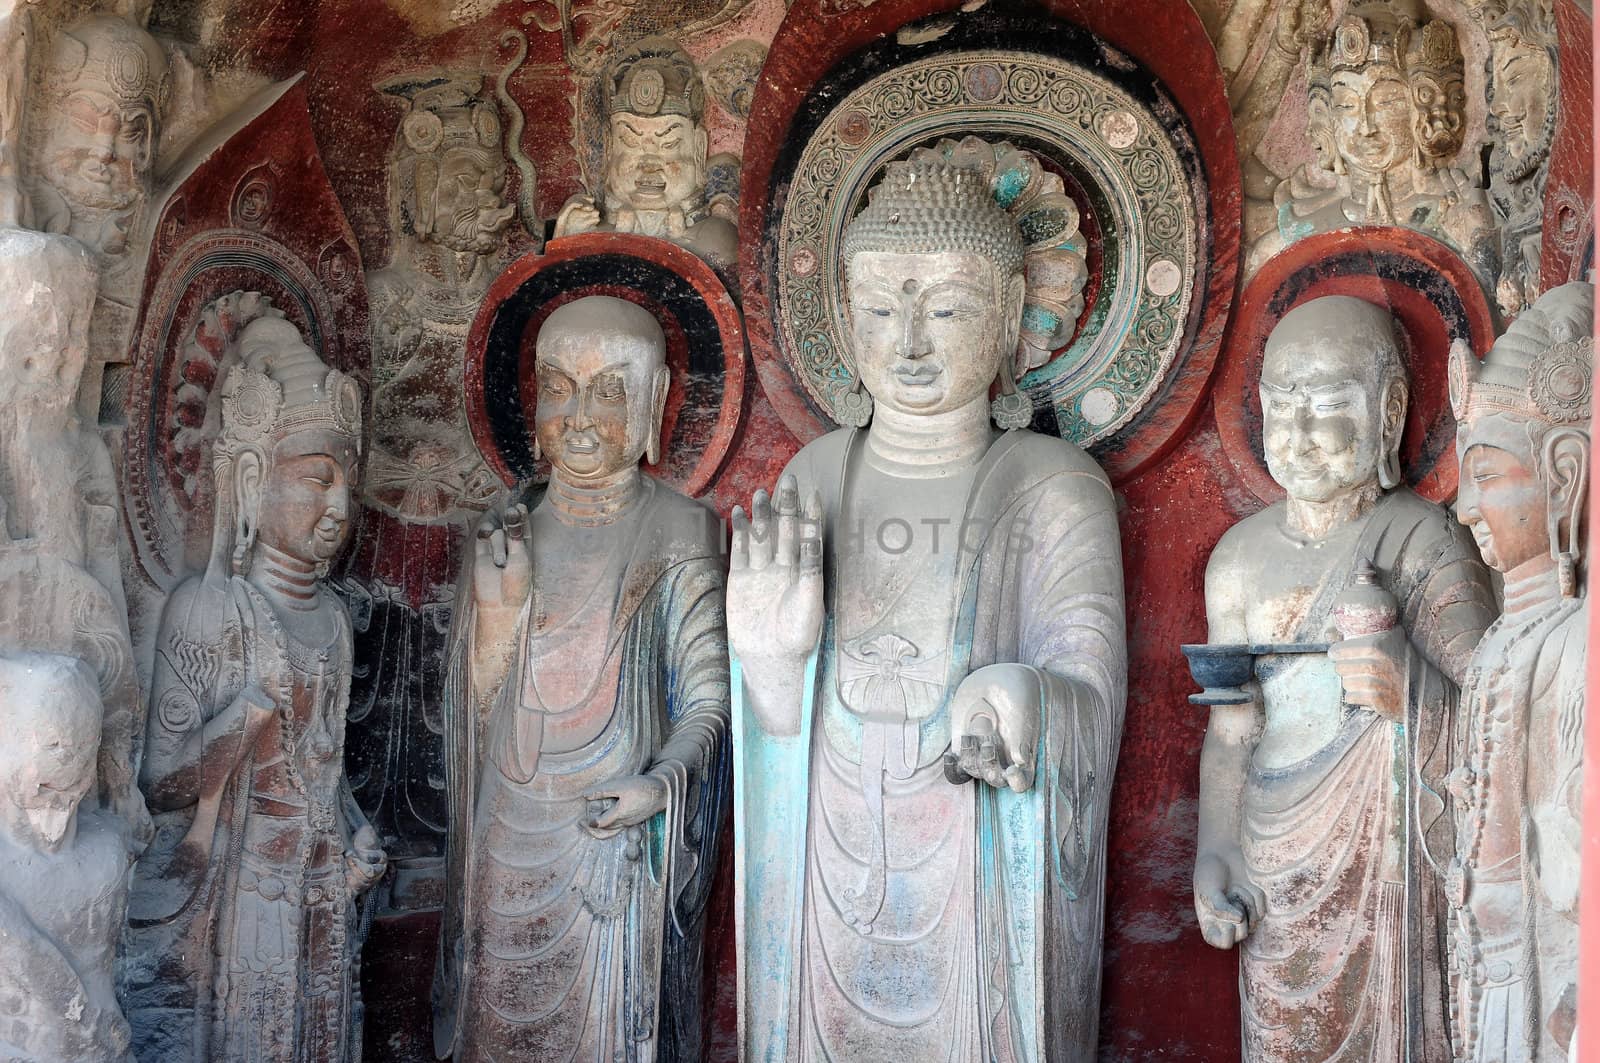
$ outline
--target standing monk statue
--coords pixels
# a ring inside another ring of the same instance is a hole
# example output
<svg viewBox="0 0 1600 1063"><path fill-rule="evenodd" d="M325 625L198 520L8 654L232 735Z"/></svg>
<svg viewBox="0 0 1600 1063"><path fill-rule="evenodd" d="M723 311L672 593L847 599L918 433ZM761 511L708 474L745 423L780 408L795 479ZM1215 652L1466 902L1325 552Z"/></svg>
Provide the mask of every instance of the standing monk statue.
<svg viewBox="0 0 1600 1063"><path fill-rule="evenodd" d="M856 369L872 404L868 428L836 430L807 445L784 470L775 502L757 492L749 517L735 510L728 628L736 662L741 1051L746 1059L1091 1060L1097 1041L1107 812L1126 696L1125 614L1115 501L1105 474L1076 445L1022 428L1032 413L1013 382L1026 293L1024 239L1015 218L996 202L1005 180L926 151L891 165L843 236L845 291Z"/></svg>
<svg viewBox="0 0 1600 1063"><path fill-rule="evenodd" d="M1521 314L1480 363L1463 347L1452 350L1451 393L1459 426L1457 444L1462 466L1458 516L1475 536L1486 562L1504 575L1504 612L1480 643L1463 684L1461 760L1450 779L1457 802L1457 860L1448 878L1454 921L1458 1058L1473 1063L1556 1063L1567 1059L1577 1017L1578 902L1587 610L1584 581L1591 446L1594 287L1579 281L1552 289Z"/></svg>
<svg viewBox="0 0 1600 1063"><path fill-rule="evenodd" d="M624 299L599 296L578 299L551 312L536 337L535 451L552 463L548 490L531 512L520 503L482 527L464 576L447 687L447 760L452 803L449 888L435 997L435 1051L458 1061L701 1060L702 929L727 794L728 665L718 527L714 513L641 473L640 460L656 463L669 382L664 334L652 314Z"/></svg>
<svg viewBox="0 0 1600 1063"><path fill-rule="evenodd" d="M1212 553L1205 578L1211 643L1312 645L1334 641L1337 610L1358 569L1368 566L1397 604L1398 624L1378 633L1336 641L1329 651L1258 654L1248 702L1213 706L1201 757L1200 814L1194 896L1202 934L1216 948L1241 946L1244 1059L1252 1062L1447 1060L1441 863L1449 858L1450 822L1443 800L1459 676L1495 610L1489 577L1469 539L1446 511L1402 486L1398 456L1408 399L1408 380L1390 314L1360 299L1332 295L1307 301L1284 316L1267 340L1260 385L1266 466L1289 496L1231 527Z"/></svg>
<svg viewBox="0 0 1600 1063"><path fill-rule="evenodd" d="M347 538L361 433L361 394L356 381L326 366L287 320L262 316L240 330L238 360L223 372L220 434L214 445L215 519L209 567L178 586L166 604L157 643L141 782L158 834L135 870L122 993L141 1063L194 1059L232 1063L355 1063L360 1055L357 898L383 874L386 859L350 792L342 762L351 670L352 629L345 607L323 581Z"/></svg>

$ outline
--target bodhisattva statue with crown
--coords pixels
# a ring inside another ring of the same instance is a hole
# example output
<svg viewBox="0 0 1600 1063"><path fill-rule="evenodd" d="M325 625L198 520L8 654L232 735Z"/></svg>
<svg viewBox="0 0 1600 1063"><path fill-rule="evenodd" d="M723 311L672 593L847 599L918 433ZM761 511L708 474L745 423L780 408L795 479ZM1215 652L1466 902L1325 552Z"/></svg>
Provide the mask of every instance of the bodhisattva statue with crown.
<svg viewBox="0 0 1600 1063"><path fill-rule="evenodd" d="M1213 705L1201 756L1199 831L1193 887L1200 930L1215 948L1240 947L1243 1058L1254 1063L1299 1063L1306 1060L1447 1061L1443 874L1452 835L1442 787L1450 766L1457 683L1494 610L1491 583L1469 540L1443 507L1426 501L1402 484L1399 457L1410 388L1392 317L1384 308L1347 296L1308 300L1285 315L1268 338L1261 373L1262 436L1267 468L1288 496L1231 527L1210 555L1205 584L1210 643L1257 647L1252 678L1237 703ZM1352 594L1384 599L1381 608Z"/></svg>
<svg viewBox="0 0 1600 1063"><path fill-rule="evenodd" d="M871 403L867 428L836 430L809 444L786 467L774 500L758 491L749 516L735 510L728 602L730 642L736 658L741 1050L748 1059L1089 1059L1095 1052L1099 1006L1106 821L1127 693L1124 600L1115 501L1105 474L1074 444L1027 430L1032 408L1015 384L1030 249L1010 212L1013 173L956 164L974 159L969 140L954 155L931 149L891 165L843 236L845 294L855 367Z"/></svg>
<svg viewBox="0 0 1600 1063"><path fill-rule="evenodd" d="M662 329L650 312L622 299L594 295L560 306L545 320L536 338L535 452L551 462L549 487L531 511L522 503L483 524L459 589L445 706L451 815L449 889L435 989L435 1052L458 1061L557 1059L698 1061L701 1057L702 930L727 798L728 665L718 521L712 512L640 471L641 458L656 463L670 378Z"/></svg>
<svg viewBox="0 0 1600 1063"><path fill-rule="evenodd" d="M1450 378L1461 467L1457 517L1471 529L1486 562L1504 575L1504 611L1474 653L1462 690L1460 762L1449 780L1457 811L1456 860L1447 878L1453 913L1457 1058L1473 1063L1566 1061L1577 1018L1578 907L1587 617L1585 577L1591 438L1594 288L1580 281L1552 289L1521 314L1480 363L1464 348L1453 349Z"/></svg>
<svg viewBox="0 0 1600 1063"><path fill-rule="evenodd" d="M555 227L556 237L596 230L655 236L682 244L719 269L731 266L737 259L737 232L733 222L711 213L707 198L709 136L704 126L705 90L692 59L671 39L651 36L636 43L621 55L605 79L607 118L603 157L602 196L576 195L561 208Z"/></svg>
<svg viewBox="0 0 1600 1063"><path fill-rule="evenodd" d="M211 1059L228 1063L342 1063L359 1059L360 1011L354 964L357 948L357 898L383 874L385 858L350 793L342 758L353 650L350 619L323 579L347 538L361 436L361 394L356 381L326 366L287 320L263 316L240 330L238 360L222 374L220 434L214 444L215 518L209 567L178 586L165 606L154 663L141 783L159 833L136 868L122 993L141 1062Z"/></svg>

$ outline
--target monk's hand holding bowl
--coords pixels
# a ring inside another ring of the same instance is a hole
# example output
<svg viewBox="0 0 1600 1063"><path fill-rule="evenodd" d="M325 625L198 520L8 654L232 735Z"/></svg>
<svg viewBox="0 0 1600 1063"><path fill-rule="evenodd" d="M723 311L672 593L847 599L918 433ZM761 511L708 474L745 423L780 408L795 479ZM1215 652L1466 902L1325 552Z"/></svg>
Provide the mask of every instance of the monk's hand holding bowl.
<svg viewBox="0 0 1600 1063"><path fill-rule="evenodd" d="M1397 626L1380 633L1349 638L1333 644L1328 652L1343 685L1343 699L1347 704L1368 709L1394 722L1404 723L1408 642L1404 629Z"/></svg>
<svg viewBox="0 0 1600 1063"><path fill-rule="evenodd" d="M958 755L960 767L969 775L992 786L1025 793L1033 785L1035 754L1039 739L1043 701L1039 677L1031 666L1004 663L985 666L968 675L956 691L951 708L952 747Z"/></svg>
<svg viewBox="0 0 1600 1063"><path fill-rule="evenodd" d="M617 777L605 785L586 791L583 798L593 806L608 800L614 802L602 811L593 812L581 821L585 829L596 838L609 838L624 829L642 824L656 814L666 809L669 795L666 782L657 776L645 774Z"/></svg>

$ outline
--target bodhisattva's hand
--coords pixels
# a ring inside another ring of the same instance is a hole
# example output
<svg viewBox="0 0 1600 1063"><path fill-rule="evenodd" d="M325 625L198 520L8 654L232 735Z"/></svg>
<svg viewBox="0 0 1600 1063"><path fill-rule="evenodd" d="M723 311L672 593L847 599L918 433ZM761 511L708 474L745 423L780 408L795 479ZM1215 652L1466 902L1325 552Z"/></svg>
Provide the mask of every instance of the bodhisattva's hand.
<svg viewBox="0 0 1600 1063"><path fill-rule="evenodd" d="M503 525L497 526L492 516L486 516L478 528L475 543L475 559L472 588L474 603L479 610L490 614L519 610L530 594L532 585L531 543L527 536L528 514L526 507L519 503L507 509Z"/></svg>
<svg viewBox="0 0 1600 1063"><path fill-rule="evenodd" d="M558 237L596 230L601 224L601 215L598 207L593 199L585 195L578 195L570 198L559 211L554 233Z"/></svg>
<svg viewBox="0 0 1600 1063"><path fill-rule="evenodd" d="M1011 663L987 665L969 674L957 689L951 707L952 749L957 755L959 767L969 775L997 788L1008 787L1019 794L1031 788L1035 774L1035 755L1040 733L1042 711L1040 678L1032 667Z"/></svg>
<svg viewBox="0 0 1600 1063"><path fill-rule="evenodd" d="M363 824L355 833L350 850L345 853L347 887L354 893L359 894L371 887L385 872L387 865L386 853L381 849L375 830L368 824Z"/></svg>
<svg viewBox="0 0 1600 1063"><path fill-rule="evenodd" d="M733 510L730 568L727 587L727 621L730 645L746 670L762 661L804 662L818 640L824 615L820 496L813 490L801 511L795 477L786 475L780 480L776 510L765 491L756 491L748 520L741 506Z"/></svg>
<svg viewBox="0 0 1600 1063"><path fill-rule="evenodd" d="M1408 641L1404 629L1397 626L1378 634L1345 639L1332 645L1328 652L1343 685L1343 700L1349 705L1366 708L1394 722L1405 722L1406 663L1408 656Z"/></svg>
<svg viewBox="0 0 1600 1063"><path fill-rule="evenodd" d="M1255 929L1266 909L1265 893L1249 879L1241 851L1235 846L1224 852L1201 852L1197 858L1193 881L1195 908L1204 940L1218 949L1228 949L1242 941Z"/></svg>
<svg viewBox="0 0 1600 1063"><path fill-rule="evenodd" d="M584 793L583 798L592 804L612 800L612 804L603 811L589 813L579 822L588 832L598 838L609 838L624 829L642 824L656 814L666 809L669 794L665 781L654 775L644 774L619 777L602 786L594 788Z"/></svg>

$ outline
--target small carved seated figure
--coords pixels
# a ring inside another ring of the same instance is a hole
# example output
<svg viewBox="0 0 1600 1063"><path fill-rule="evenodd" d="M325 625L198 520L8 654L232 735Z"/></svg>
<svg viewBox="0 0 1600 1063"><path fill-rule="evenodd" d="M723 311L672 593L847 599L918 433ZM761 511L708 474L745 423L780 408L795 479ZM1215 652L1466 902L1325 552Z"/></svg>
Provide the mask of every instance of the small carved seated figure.
<svg viewBox="0 0 1600 1063"><path fill-rule="evenodd" d="M446 703L452 814L450 889L435 987L435 1052L462 1061L557 1059L700 1060L702 928L727 793L728 666L718 521L712 512L640 471L641 458L656 463L669 380L663 331L651 313L625 300L595 295L560 306L544 321L536 340L537 401L534 442L552 466L548 490L531 512L519 505L483 525L459 593Z"/></svg>
<svg viewBox="0 0 1600 1063"><path fill-rule="evenodd" d="M1586 662L1588 623L1584 578L1591 444L1594 288L1580 281L1550 290L1520 315L1480 363L1462 346L1452 351L1450 380L1461 466L1458 518L1471 529L1486 562L1504 575L1504 612L1479 645L1463 686L1461 762L1450 776L1450 791L1456 799L1456 858L1446 881L1454 916L1457 1059L1478 1063L1566 1061L1577 1018L1578 919Z"/></svg>
<svg viewBox="0 0 1600 1063"><path fill-rule="evenodd" d="M1490 579L1470 541L1445 510L1402 486L1398 458L1410 387L1390 314L1363 300L1334 295L1311 300L1286 313L1268 338L1260 379L1266 466L1289 496L1233 526L1215 547L1206 570L1206 600L1210 643L1317 646L1337 638L1338 608L1359 567L1369 564L1398 605L1398 625L1335 642L1330 650L1258 655L1247 703L1213 706L1201 757L1199 836L1193 887L1201 932L1218 949L1241 945L1244 1059L1254 1061L1445 1059L1445 1007L1438 985L1444 919L1442 869L1451 836L1448 812L1437 799L1448 771L1457 683L1494 610Z"/></svg>
<svg viewBox="0 0 1600 1063"><path fill-rule="evenodd" d="M126 822L95 807L93 796L102 707L94 674L74 658L44 654L0 655L0 720L6 737L0 744L0 978L0 1058L41 1063L121 1063L129 1058L130 1033L115 996L112 974L117 944L124 924L131 857Z"/></svg>
<svg viewBox="0 0 1600 1063"><path fill-rule="evenodd" d="M352 627L345 607L322 582L347 538L361 437L361 395L356 381L322 363L290 322L263 316L240 330L240 361L225 371L221 385L221 430L215 445L215 518L209 568L180 584L166 604L156 647L141 785L157 822L157 837L135 870L123 995L140 1059L344 1063L359 1058L359 990L353 970L358 947L357 899L385 870L385 857L351 795L342 762L352 660Z"/></svg>
<svg viewBox="0 0 1600 1063"><path fill-rule="evenodd" d="M556 221L556 237L598 229L662 237L687 246L720 270L737 260L737 229L728 219L712 215L707 206L708 134L704 127L705 91L691 58L669 38L651 37L638 42L622 54L607 80L607 124L605 136L603 202L586 195L575 196L564 205Z"/></svg>

